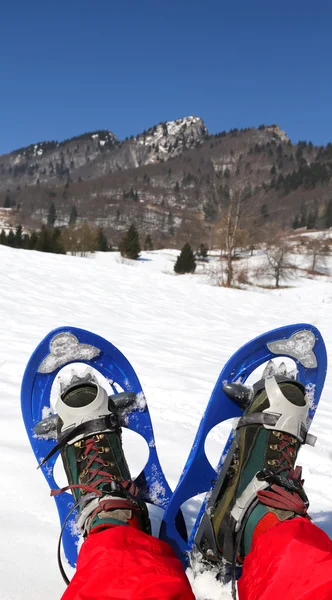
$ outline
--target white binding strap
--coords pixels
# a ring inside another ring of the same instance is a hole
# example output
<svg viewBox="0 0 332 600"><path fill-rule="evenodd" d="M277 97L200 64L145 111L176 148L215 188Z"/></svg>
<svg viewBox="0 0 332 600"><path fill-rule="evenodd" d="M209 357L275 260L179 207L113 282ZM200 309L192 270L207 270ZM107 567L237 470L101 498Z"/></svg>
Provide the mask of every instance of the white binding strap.
<svg viewBox="0 0 332 600"><path fill-rule="evenodd" d="M108 402L109 402L107 393L105 389L96 383L94 383L91 392L91 397L92 401L87 405L80 407L71 407L64 403L60 396L56 404L56 409L59 416L63 422L61 433L64 433L68 428L77 426L85 422L110 414L110 410L108 408ZM72 444L84 436L80 435L69 442ZM103 433L99 431L95 433Z"/></svg>
<svg viewBox="0 0 332 600"><path fill-rule="evenodd" d="M265 380L265 388L270 406L262 412L267 413L279 414L277 422L273 425L264 424L265 429L281 431L292 435L297 438L303 443L310 443L309 439L312 441L313 436L303 433L307 431L307 425L306 425L309 407L308 397L304 395L304 406L298 406L289 401L283 394L274 376Z"/></svg>
<svg viewBox="0 0 332 600"><path fill-rule="evenodd" d="M269 483L265 480L258 480L256 474L255 476L248 485L240 496L237 498L235 503L231 512L231 516L236 520L236 525L235 530L237 531L240 529L243 518L251 504L257 497L257 492L261 490L265 489L269 487Z"/></svg>

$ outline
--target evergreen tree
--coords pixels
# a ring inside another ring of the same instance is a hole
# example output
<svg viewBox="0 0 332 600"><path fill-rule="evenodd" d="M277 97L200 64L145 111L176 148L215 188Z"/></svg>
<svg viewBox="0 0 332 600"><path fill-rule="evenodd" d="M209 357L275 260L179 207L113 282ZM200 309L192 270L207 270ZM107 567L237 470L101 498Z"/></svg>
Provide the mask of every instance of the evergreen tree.
<svg viewBox="0 0 332 600"><path fill-rule="evenodd" d="M2 229L0 235L0 244L3 245L7 245L7 237L6 233L4 229Z"/></svg>
<svg viewBox="0 0 332 600"><path fill-rule="evenodd" d="M293 229L296 229L300 227L300 221L298 215L296 215L293 221L292 225Z"/></svg>
<svg viewBox="0 0 332 600"><path fill-rule="evenodd" d="M15 235L13 231L14 230L10 230L7 236L7 245L11 247L15 247Z"/></svg>
<svg viewBox="0 0 332 600"><path fill-rule="evenodd" d="M29 242L29 249L33 249L32 250L36 249L36 248L38 241L38 236L36 232L34 231L33 231L30 237Z"/></svg>
<svg viewBox="0 0 332 600"><path fill-rule="evenodd" d="M196 266L195 256L189 243L186 243L183 247L179 256L178 257L176 262L174 266L174 271L179 274L190 273L194 273Z"/></svg>
<svg viewBox="0 0 332 600"><path fill-rule="evenodd" d="M311 210L308 216L307 223L307 228L308 230L313 229L316 227L317 216L317 209L315 208Z"/></svg>
<svg viewBox="0 0 332 600"><path fill-rule="evenodd" d="M29 234L24 234L22 237L22 245L21 247L25 249L29 249L30 245L30 238Z"/></svg>
<svg viewBox="0 0 332 600"><path fill-rule="evenodd" d="M22 248L23 246L22 225L19 225L16 230L15 235L15 241L14 241L16 249L17 248Z"/></svg>
<svg viewBox="0 0 332 600"><path fill-rule="evenodd" d="M203 243L201 243L199 248L196 254L198 258L199 258L202 260L206 260L208 257L208 247Z"/></svg>
<svg viewBox="0 0 332 600"><path fill-rule="evenodd" d="M54 224L56 220L56 211L54 202L52 202L49 208L49 210L47 220L47 225L50 226L54 226Z"/></svg>
<svg viewBox="0 0 332 600"><path fill-rule="evenodd" d="M73 205L71 211L69 219L69 225L75 225L77 220L78 214L77 209L75 205Z"/></svg>
<svg viewBox="0 0 332 600"><path fill-rule="evenodd" d="M51 252L59 254L64 254L66 253L62 242L61 236L61 232L60 228L55 228L50 232L51 242Z"/></svg>
<svg viewBox="0 0 332 600"><path fill-rule="evenodd" d="M152 239L150 234L147 234L146 239L145 237L144 250L147 251L152 251L153 249L153 244Z"/></svg>
<svg viewBox="0 0 332 600"><path fill-rule="evenodd" d="M97 234L97 246L96 250L102 252L106 252L110 249L109 248L108 242L104 232L103 228L99 228Z"/></svg>
<svg viewBox="0 0 332 600"><path fill-rule="evenodd" d="M4 208L10 208L11 206L11 202L9 196L7 195L4 202Z"/></svg>
<svg viewBox="0 0 332 600"><path fill-rule="evenodd" d="M122 256L129 258L134 260L138 258L140 253L140 246L139 235L137 229L133 223L128 230L124 235L121 241L120 246L120 251Z"/></svg>
<svg viewBox="0 0 332 600"><path fill-rule="evenodd" d="M332 227L332 200L329 200L329 201L326 207L325 218L325 227L328 228Z"/></svg>
<svg viewBox="0 0 332 600"><path fill-rule="evenodd" d="M307 224L307 213L306 209L304 205L302 205L301 210L301 214L299 222L299 225L301 228L306 226Z"/></svg>
<svg viewBox="0 0 332 600"><path fill-rule="evenodd" d="M50 233L48 229L45 225L42 225L41 230L38 236L37 242L35 248L36 250L44 252L52 252L52 239Z"/></svg>

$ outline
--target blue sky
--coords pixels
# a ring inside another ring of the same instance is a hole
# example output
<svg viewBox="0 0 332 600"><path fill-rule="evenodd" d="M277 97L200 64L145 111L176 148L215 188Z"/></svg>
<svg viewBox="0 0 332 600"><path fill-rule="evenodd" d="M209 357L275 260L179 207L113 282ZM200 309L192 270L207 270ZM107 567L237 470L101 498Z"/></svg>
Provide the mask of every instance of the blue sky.
<svg viewBox="0 0 332 600"><path fill-rule="evenodd" d="M135 134L156 123L189 115L199 115L206 123L210 132L261 124L278 123L295 142L301 139L312 140L316 145L332 141L332 5L330 0L312 2L295 0L272 2L268 0L98 0L60 0L56 2L16 0L2 5L0 25L0 154L40 140L63 139L88 131L103 128L111 130L120 138Z"/></svg>

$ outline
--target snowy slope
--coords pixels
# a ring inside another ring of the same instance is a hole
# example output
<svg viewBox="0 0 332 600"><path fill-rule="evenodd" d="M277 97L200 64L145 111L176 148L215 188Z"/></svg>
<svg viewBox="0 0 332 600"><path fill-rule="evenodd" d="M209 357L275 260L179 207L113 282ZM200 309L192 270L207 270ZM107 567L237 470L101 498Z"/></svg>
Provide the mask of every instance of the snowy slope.
<svg viewBox="0 0 332 600"><path fill-rule="evenodd" d="M301 281L299 286L278 291L239 291L210 287L202 276L172 276L174 252L144 253L141 261L128 264L120 260L116 253L101 254L89 259L16 250L0 246L0 315L2 326L0 331L1 489L0 600L58 600L65 588L56 564L56 547L59 530L56 510L43 477L38 473L20 415L20 385L25 366L34 348L51 329L65 324L90 329L112 341L129 359L136 369L150 406L161 463L170 483L174 487L183 467L201 417L221 367L238 346L266 330L289 323L303 321L311 322L321 330L328 348L332 350L332 287L329 281ZM300 453L313 518L332 535L332 461L330 449L332 373L331 369L312 431L320 437L315 448L305 447ZM223 424L211 433L207 446L208 456L214 464L230 428ZM210 581L202 586L214 600L229 599L229 593ZM142 465L145 450L136 448L129 457L134 475ZM197 507L194 500L187 508L188 519Z"/></svg>

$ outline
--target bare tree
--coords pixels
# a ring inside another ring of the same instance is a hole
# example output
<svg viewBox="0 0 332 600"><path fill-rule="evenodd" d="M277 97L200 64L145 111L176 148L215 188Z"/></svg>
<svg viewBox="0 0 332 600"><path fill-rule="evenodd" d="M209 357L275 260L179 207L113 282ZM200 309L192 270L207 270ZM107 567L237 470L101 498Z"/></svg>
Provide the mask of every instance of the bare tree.
<svg viewBox="0 0 332 600"><path fill-rule="evenodd" d="M221 250L221 261L226 264L221 270L223 273L223 285L226 287L232 287L239 274L239 269L235 269L234 261L239 258L244 250L253 254L254 244L257 238L257 227L254 217L255 211L255 207L247 188L231 191L227 205L223 210L223 214L215 226L214 235L214 242L218 245Z"/></svg>
<svg viewBox="0 0 332 600"><path fill-rule="evenodd" d="M61 242L66 252L83 257L87 256L90 253L95 251L97 247L97 231L86 223L84 223L78 226L67 226L61 233Z"/></svg>
<svg viewBox="0 0 332 600"><path fill-rule="evenodd" d="M239 223L241 202L242 198L240 193L236 193L231 195L229 207L226 222L226 230L225 243L227 267L226 273L227 275L226 283L226 287L231 287L233 280L233 254L237 238L238 229Z"/></svg>
<svg viewBox="0 0 332 600"><path fill-rule="evenodd" d="M272 242L264 245L264 252L266 260L266 264L263 270L264 275L274 279L275 287L279 289L281 280L287 280L293 277L296 266L290 261L291 249L289 243L284 237L279 236Z"/></svg>
<svg viewBox="0 0 332 600"><path fill-rule="evenodd" d="M240 192L236 191L230 195L229 203L225 214L218 222L215 229L219 247L221 250L221 261L226 261L226 268L221 268L223 284L226 287L231 287L233 283L234 275L233 261L236 247L242 244L244 237L244 233L239 226L241 205L243 198Z"/></svg>
<svg viewBox="0 0 332 600"><path fill-rule="evenodd" d="M316 273L318 269L324 267L326 263L326 255L329 254L329 247L325 238L323 237L314 237L307 241L306 246L306 255L310 258L311 264L310 269L312 273Z"/></svg>

